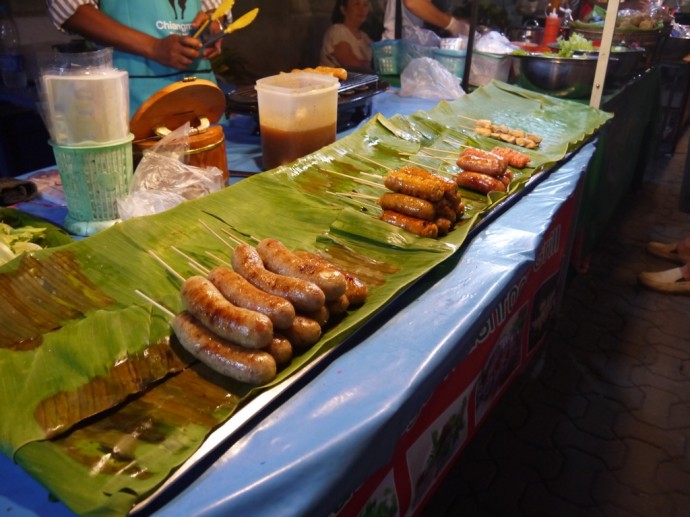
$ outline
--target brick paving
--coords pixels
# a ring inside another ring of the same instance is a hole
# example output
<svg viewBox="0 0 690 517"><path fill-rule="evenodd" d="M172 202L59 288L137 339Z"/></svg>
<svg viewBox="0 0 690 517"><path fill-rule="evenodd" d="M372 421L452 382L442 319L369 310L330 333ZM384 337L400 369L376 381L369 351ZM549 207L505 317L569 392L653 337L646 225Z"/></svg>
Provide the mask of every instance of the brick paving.
<svg viewBox="0 0 690 517"><path fill-rule="evenodd" d="M589 269L573 277L566 291L559 320L542 353L516 381L475 436L425 509L421 517L490 516L528 515L533 516L677 517L690 515L690 296L661 294L637 285L638 272L664 270L677 266L649 254L644 247L649 240L673 242L690 233L690 214L678 211L678 198L690 131L686 131L672 157L657 157L649 165L641 188L630 192L591 257Z"/></svg>

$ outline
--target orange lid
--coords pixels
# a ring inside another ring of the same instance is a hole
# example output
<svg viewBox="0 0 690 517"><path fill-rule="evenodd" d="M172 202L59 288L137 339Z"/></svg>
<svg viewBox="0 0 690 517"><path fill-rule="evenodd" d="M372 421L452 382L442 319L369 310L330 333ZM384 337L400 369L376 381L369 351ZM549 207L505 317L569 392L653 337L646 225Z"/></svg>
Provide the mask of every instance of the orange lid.
<svg viewBox="0 0 690 517"><path fill-rule="evenodd" d="M211 124L218 122L223 114L226 106L225 96L220 88L214 83L207 80L191 77L171 84L159 90L143 103L133 116L130 122L130 131L134 134L135 140L156 136L156 128L165 127L172 131L188 122L194 126L203 118L208 119Z"/></svg>

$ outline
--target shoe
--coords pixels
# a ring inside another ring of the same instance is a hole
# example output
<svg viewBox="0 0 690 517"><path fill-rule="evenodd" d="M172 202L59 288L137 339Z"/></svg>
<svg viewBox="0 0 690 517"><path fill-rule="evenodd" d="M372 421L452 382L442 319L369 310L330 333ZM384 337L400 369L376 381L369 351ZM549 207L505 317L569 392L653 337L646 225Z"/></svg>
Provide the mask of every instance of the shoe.
<svg viewBox="0 0 690 517"><path fill-rule="evenodd" d="M681 268L674 268L669 270L658 272L646 272L638 274L638 279L639 283L649 288L660 292L674 294L683 294L690 295L690 281L684 279Z"/></svg>
<svg viewBox="0 0 690 517"><path fill-rule="evenodd" d="M655 256L666 259L679 264L685 264L687 261L680 257L677 248L677 243L664 243L651 241L647 245L647 251Z"/></svg>

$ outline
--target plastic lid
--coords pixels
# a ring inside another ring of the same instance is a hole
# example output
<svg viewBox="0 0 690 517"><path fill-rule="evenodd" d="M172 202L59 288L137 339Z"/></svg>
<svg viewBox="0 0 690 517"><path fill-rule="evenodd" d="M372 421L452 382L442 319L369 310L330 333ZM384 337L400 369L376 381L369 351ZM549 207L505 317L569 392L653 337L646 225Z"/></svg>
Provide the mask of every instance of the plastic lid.
<svg viewBox="0 0 690 517"><path fill-rule="evenodd" d="M207 118L211 124L218 123L225 110L225 96L220 88L213 82L207 80L191 78L173 83L161 89L144 102L133 116L130 122L130 129L137 140L154 136L156 128L163 127L173 130L188 122L194 125L202 118Z"/></svg>
<svg viewBox="0 0 690 517"><path fill-rule="evenodd" d="M329 75L306 72L295 72L291 73L285 73L258 79L255 86L256 89L270 92L276 94L294 96L311 95L316 92L326 90L338 89L340 83L338 79Z"/></svg>

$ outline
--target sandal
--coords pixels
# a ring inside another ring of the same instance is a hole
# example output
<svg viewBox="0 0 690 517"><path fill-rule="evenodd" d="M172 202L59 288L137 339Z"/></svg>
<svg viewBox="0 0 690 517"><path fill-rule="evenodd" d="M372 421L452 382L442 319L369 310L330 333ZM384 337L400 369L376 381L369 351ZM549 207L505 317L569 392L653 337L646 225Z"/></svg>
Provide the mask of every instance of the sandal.
<svg viewBox="0 0 690 517"><path fill-rule="evenodd" d="M681 268L674 268L669 270L658 272L646 272L638 275L638 279L639 283L649 288L660 292L674 294L683 294L690 295L690 280L685 280Z"/></svg>
<svg viewBox="0 0 690 517"><path fill-rule="evenodd" d="M664 243L651 241L647 245L647 251L655 256L666 259L679 264L685 264L687 261L680 257L677 247L678 243Z"/></svg>

